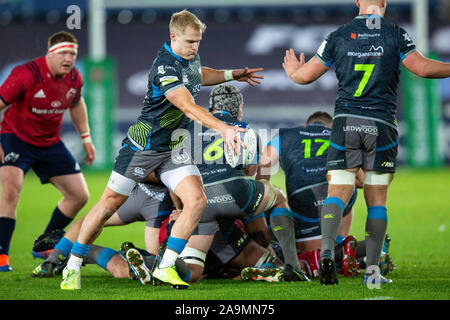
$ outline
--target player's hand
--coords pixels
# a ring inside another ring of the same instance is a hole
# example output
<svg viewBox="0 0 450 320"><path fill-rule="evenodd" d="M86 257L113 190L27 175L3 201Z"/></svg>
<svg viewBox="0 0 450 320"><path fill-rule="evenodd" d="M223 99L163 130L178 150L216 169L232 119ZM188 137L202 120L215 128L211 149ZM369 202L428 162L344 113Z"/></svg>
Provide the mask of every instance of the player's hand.
<svg viewBox="0 0 450 320"><path fill-rule="evenodd" d="M293 49L291 48L290 50L286 50L286 54L284 58L284 61L282 65L285 71L286 74L290 79L294 73L305 64L305 57L303 52L299 55L299 59L298 60L296 56Z"/></svg>
<svg viewBox="0 0 450 320"><path fill-rule="evenodd" d="M240 150L240 146L242 146L245 150L247 147L244 143L238 136L238 132L247 132L247 129L239 127L240 126L232 126L226 125L223 130L219 131L221 135L224 140L224 150L225 152L229 152L232 156L239 155L241 154Z"/></svg>
<svg viewBox="0 0 450 320"><path fill-rule="evenodd" d="M250 69L247 67L243 68L245 69L239 69L231 71L233 75L233 79L238 81L245 82L249 83L250 85L255 86L255 84L261 84L261 82L257 79L264 79L264 77L256 73L265 70L262 68L256 68Z"/></svg>
<svg viewBox="0 0 450 320"><path fill-rule="evenodd" d="M86 154L85 158L84 159L84 163L88 165L88 166L92 165L95 160L95 149L94 145L90 142L86 143L83 143L83 147Z"/></svg>

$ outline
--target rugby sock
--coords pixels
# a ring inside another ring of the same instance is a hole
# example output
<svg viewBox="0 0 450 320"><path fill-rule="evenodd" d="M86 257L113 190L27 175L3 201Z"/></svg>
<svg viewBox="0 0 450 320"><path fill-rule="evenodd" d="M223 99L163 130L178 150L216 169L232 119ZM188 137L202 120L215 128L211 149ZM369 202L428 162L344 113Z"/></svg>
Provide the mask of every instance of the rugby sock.
<svg viewBox="0 0 450 320"><path fill-rule="evenodd" d="M9 253L10 244L15 227L16 221L16 220L11 218L5 217L0 217L0 254L4 254L8 255Z"/></svg>
<svg viewBox="0 0 450 320"><path fill-rule="evenodd" d="M98 265L106 271L108 271L106 267L108 263L114 255L118 253L119 252L109 248L95 245L91 245L90 249L87 254L86 256L86 260L85 260L87 264L96 264Z"/></svg>
<svg viewBox="0 0 450 320"><path fill-rule="evenodd" d="M363 241L359 241L358 244L356 253L356 257L357 259L362 258L366 256L366 242L364 239Z"/></svg>
<svg viewBox="0 0 450 320"><path fill-rule="evenodd" d="M90 247L89 245L80 244L77 240L73 246L71 252L67 265L67 269L70 270L75 270L79 271L81 267L83 260L86 256L89 251Z"/></svg>
<svg viewBox="0 0 450 320"><path fill-rule="evenodd" d="M345 237L341 235L337 235L336 240L336 245L338 245L342 243L345 239Z"/></svg>
<svg viewBox="0 0 450 320"><path fill-rule="evenodd" d="M60 257L61 255L65 257L67 257L69 254L73 246L73 243L68 239L64 237L55 245L55 246L53 250L51 252L47 260L53 263L57 264L61 261Z"/></svg>
<svg viewBox="0 0 450 320"><path fill-rule="evenodd" d="M384 206L373 206L368 208L368 213L366 222L366 226L365 230L366 234L365 238L366 242L366 265L369 266L375 265L378 266L381 253L383 246L388 223L387 208Z"/></svg>
<svg viewBox="0 0 450 320"><path fill-rule="evenodd" d="M288 209L284 208L274 208L270 213L270 224L273 232L281 247L285 261L285 263L290 265L297 271L301 270L297 254L295 238L294 221L292 212Z"/></svg>
<svg viewBox="0 0 450 320"><path fill-rule="evenodd" d="M334 197L328 197L324 202L321 212L321 230L322 236L321 253L321 257L326 255L331 256L334 260L334 252L336 240L341 223L343 212L345 207L344 203L340 198Z"/></svg>
<svg viewBox="0 0 450 320"><path fill-rule="evenodd" d="M163 256L160 262L158 267L161 268L169 267L175 265L176 260L178 256L183 250L187 243L187 240L170 236L167 241L167 246Z"/></svg>
<svg viewBox="0 0 450 320"><path fill-rule="evenodd" d="M51 231L59 229L63 230L73 219L67 217L56 205L56 207L53 212L52 216L44 232L47 233L51 232Z"/></svg>

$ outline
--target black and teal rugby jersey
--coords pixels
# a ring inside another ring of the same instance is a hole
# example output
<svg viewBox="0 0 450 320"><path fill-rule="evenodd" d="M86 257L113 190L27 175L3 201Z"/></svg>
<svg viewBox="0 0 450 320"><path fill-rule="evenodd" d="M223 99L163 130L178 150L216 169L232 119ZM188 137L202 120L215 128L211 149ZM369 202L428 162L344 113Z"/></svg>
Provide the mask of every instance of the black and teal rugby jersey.
<svg viewBox="0 0 450 320"><path fill-rule="evenodd" d="M295 193L300 192L303 188L313 186L313 185L326 183L326 168L327 152L331 131L332 130L320 123L312 123L306 127L284 128L279 130L279 134L272 139L268 144L277 150L279 157L279 163L285 174L286 188L289 197Z"/></svg>
<svg viewBox="0 0 450 320"><path fill-rule="evenodd" d="M174 130L181 128L186 128L190 122L183 112L168 101L165 94L184 85L196 100L200 91L201 85L201 67L200 58L198 54L191 60L185 60L174 53L170 47L170 42L166 42L158 52L156 57L152 65L148 78L147 92L143 102L144 106L135 124L130 127L127 135L136 148L143 150L154 150L162 152L168 151L181 143L181 139L175 141L171 141L171 136Z"/></svg>
<svg viewBox="0 0 450 320"><path fill-rule="evenodd" d="M360 15L330 34L322 44L315 56L328 67L334 64L338 82L338 90L335 109L335 115L353 115L380 120L396 125L396 104L400 70L400 62L408 55L416 50L415 45L406 31L398 26L377 15Z"/></svg>
<svg viewBox="0 0 450 320"><path fill-rule="evenodd" d="M240 177L245 178L245 174L242 171L232 167L226 162L224 147L224 141L221 135L216 131L200 125L199 123L192 121L188 127L190 140L185 143L185 147L190 146L190 155L193 161L197 166L202 176L204 184L211 183L228 179L233 179L236 177ZM221 111L214 113L214 116L228 125L233 126L237 125L243 128L248 128L248 123L238 121L232 117L230 113L226 111Z"/></svg>

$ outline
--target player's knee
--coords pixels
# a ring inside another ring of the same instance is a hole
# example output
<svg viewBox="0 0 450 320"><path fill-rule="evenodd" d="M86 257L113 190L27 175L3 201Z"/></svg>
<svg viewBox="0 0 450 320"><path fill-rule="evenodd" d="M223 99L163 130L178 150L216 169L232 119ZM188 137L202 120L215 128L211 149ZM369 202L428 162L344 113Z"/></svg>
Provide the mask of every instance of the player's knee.
<svg viewBox="0 0 450 320"><path fill-rule="evenodd" d="M7 202L16 201L19 199L22 187L22 185L21 181L20 181L14 177L9 175L10 176L3 177L1 182L2 192L3 197Z"/></svg>
<svg viewBox="0 0 450 320"><path fill-rule="evenodd" d="M21 190L21 185L5 184L2 187L2 198L8 203L12 203L17 202L20 196Z"/></svg>
<svg viewBox="0 0 450 320"><path fill-rule="evenodd" d="M198 193L198 194L183 201L183 212L189 211L193 213L197 213L194 215L198 215L198 218L200 218L201 214L204 210L205 209L207 204L207 200L205 195L202 191L202 193Z"/></svg>
<svg viewBox="0 0 450 320"><path fill-rule="evenodd" d="M76 199L77 203L81 206L83 206L89 201L89 197L90 197L89 193L87 189L84 190L76 195Z"/></svg>
<svg viewBox="0 0 450 320"><path fill-rule="evenodd" d="M200 250L193 248L189 247L185 247L185 249L181 252L179 257L184 261L190 272L190 276L187 282L193 283L197 282L201 279L203 274L206 257L206 253Z"/></svg>

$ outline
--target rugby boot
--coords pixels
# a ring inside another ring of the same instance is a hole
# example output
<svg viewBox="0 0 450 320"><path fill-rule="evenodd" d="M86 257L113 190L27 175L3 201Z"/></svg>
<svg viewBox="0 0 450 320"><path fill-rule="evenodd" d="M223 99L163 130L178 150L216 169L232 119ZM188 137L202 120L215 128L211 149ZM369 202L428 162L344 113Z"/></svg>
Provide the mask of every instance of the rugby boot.
<svg viewBox="0 0 450 320"><path fill-rule="evenodd" d="M54 230L48 233L45 233L39 236L34 242L32 250L33 252L37 252L46 251L54 248L56 245L61 239L64 235L66 231L62 230L57 229L59 230Z"/></svg>
<svg viewBox="0 0 450 320"><path fill-rule="evenodd" d="M61 289L66 290L80 290L81 288L81 274L80 270L70 270L66 268L65 267L62 273L62 280L60 286Z"/></svg>
<svg viewBox="0 0 450 320"><path fill-rule="evenodd" d="M380 270L381 275L385 275L394 270L396 266L395 266L392 259L389 254L389 250L391 241L390 235L386 234L383 246L379 264Z"/></svg>
<svg viewBox="0 0 450 320"><path fill-rule="evenodd" d="M286 264L284 269L283 272L283 280L287 282L304 281L311 281L302 270L298 271L294 269L292 265L288 264Z"/></svg>
<svg viewBox="0 0 450 320"><path fill-rule="evenodd" d="M49 257L53 249L48 249L50 250L38 251L33 251L32 249L32 254L33 258L39 258L45 260Z"/></svg>
<svg viewBox="0 0 450 320"><path fill-rule="evenodd" d="M9 264L9 256L5 254L1 254L0 257L0 272L8 272L13 271Z"/></svg>
<svg viewBox="0 0 450 320"><path fill-rule="evenodd" d="M171 266L163 268L155 267L151 275L152 277L152 285L169 285L175 289L187 289L190 285L181 279L176 271L175 266Z"/></svg>
<svg viewBox="0 0 450 320"><path fill-rule="evenodd" d="M335 284L337 285L339 281L338 280L336 269L336 264L334 260L329 256L324 256L320 258L319 267L319 275L320 283L323 285L331 285Z"/></svg>
<svg viewBox="0 0 450 320"><path fill-rule="evenodd" d="M61 254L58 258L59 258L59 262L56 266L53 272L55 276L56 275L61 275L63 271L66 266L69 259L69 256L65 256ZM86 265L84 263L84 261L82 265Z"/></svg>
<svg viewBox="0 0 450 320"><path fill-rule="evenodd" d="M389 249L391 240L390 236L387 234L385 235L385 239L384 241L381 255L383 255L389 253Z"/></svg>
<svg viewBox="0 0 450 320"><path fill-rule="evenodd" d="M350 235L345 238L343 242L343 250L342 271L345 277L356 277L359 273L359 266L356 257L356 251L358 243L355 237Z"/></svg>
<svg viewBox="0 0 450 320"><path fill-rule="evenodd" d="M134 248L130 248L126 253L126 259L129 265L129 266L136 276L139 281L144 285L148 283L150 283L151 280L150 271L145 264L142 256L138 250Z"/></svg>
<svg viewBox="0 0 450 320"><path fill-rule="evenodd" d="M128 250L134 248L132 249L137 249L133 243L131 242L123 242L120 248L120 253L125 259Z"/></svg>
<svg viewBox="0 0 450 320"><path fill-rule="evenodd" d="M307 269L307 275L313 278L318 278L319 276L319 266L320 254L320 250L315 250L311 251L306 251L299 254L298 255L298 260L305 263Z"/></svg>
<svg viewBox="0 0 450 320"><path fill-rule="evenodd" d="M392 258L390 256L388 252L380 257L379 268L380 266L380 272L383 276L394 270L395 270L396 266L393 262Z"/></svg>
<svg viewBox="0 0 450 320"><path fill-rule="evenodd" d="M40 264L32 271L31 276L32 277L44 278L48 278L53 277L54 273L54 269L56 268L57 264L55 264L49 261L44 261L44 262Z"/></svg>
<svg viewBox="0 0 450 320"><path fill-rule="evenodd" d="M161 261L165 251L167 242L165 240L160 246L157 253L155 260L150 270L150 273L153 278L153 273L155 270L157 266L159 266L160 261ZM152 285L156 286L157 285L157 281L156 280L152 278L151 281L152 281Z"/></svg>
<svg viewBox="0 0 450 320"><path fill-rule="evenodd" d="M263 268L251 267L247 267L241 270L241 276L242 280L251 281L249 280L257 281L274 282L278 282L283 281L283 273L282 269L278 268Z"/></svg>

